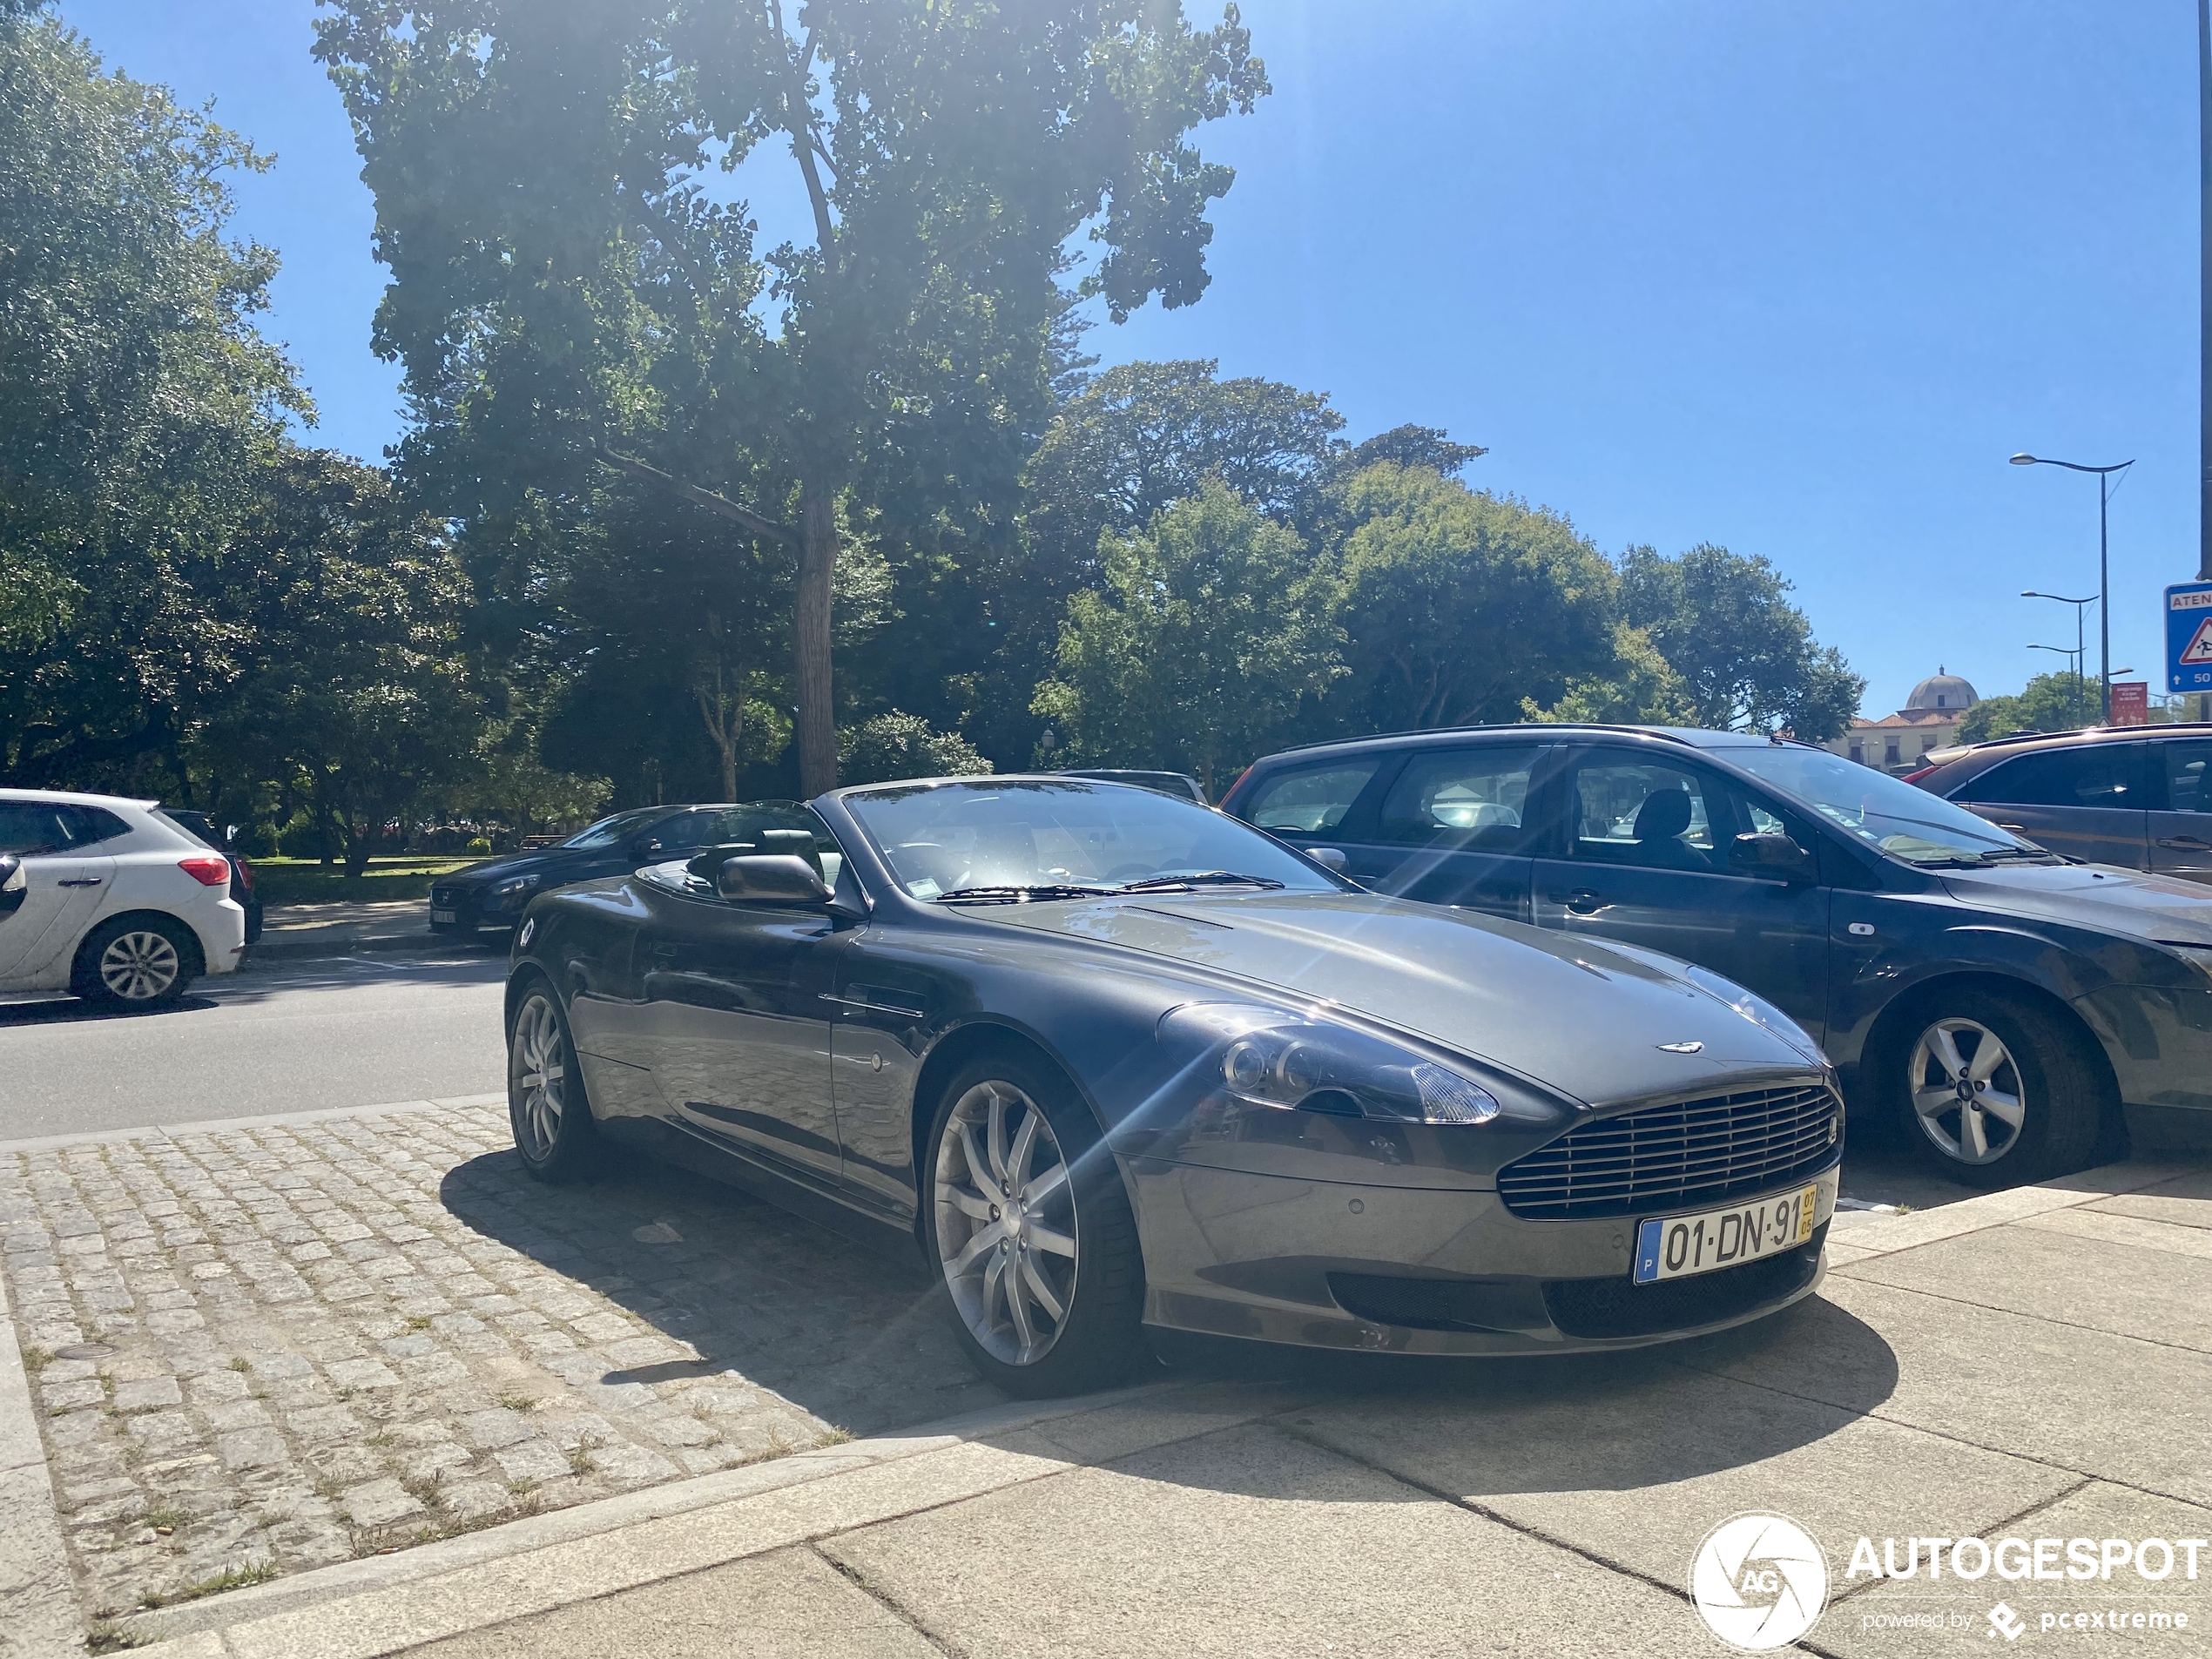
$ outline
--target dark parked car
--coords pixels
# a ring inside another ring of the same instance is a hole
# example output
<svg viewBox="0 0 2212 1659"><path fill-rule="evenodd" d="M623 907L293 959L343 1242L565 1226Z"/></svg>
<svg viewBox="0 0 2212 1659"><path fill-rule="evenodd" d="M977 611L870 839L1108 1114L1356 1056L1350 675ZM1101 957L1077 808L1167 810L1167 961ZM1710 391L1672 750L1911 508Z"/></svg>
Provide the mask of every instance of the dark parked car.
<svg viewBox="0 0 2212 1659"><path fill-rule="evenodd" d="M2018 735L1952 752L1905 779L2053 850L2075 859L2212 883L2212 790L2206 775L2212 764L2212 726L2175 725Z"/></svg>
<svg viewBox="0 0 2212 1659"><path fill-rule="evenodd" d="M1154 789L1197 801L1203 806L1208 804L1204 790L1197 779L1188 774L1169 771L1128 769L1075 769L1055 774L1065 777L1125 783Z"/></svg>
<svg viewBox="0 0 2212 1659"><path fill-rule="evenodd" d="M224 854L232 866L230 896L246 913L245 944L251 945L261 939L265 907L256 887L253 873L247 858L237 850L228 830L219 829L206 813L163 806L158 809L163 815L209 847Z"/></svg>
<svg viewBox="0 0 2212 1659"><path fill-rule="evenodd" d="M810 826L538 897L520 927L507 998L511 1118L525 1168L550 1179L589 1170L600 1136L620 1136L780 1198L910 1234L939 1278L958 1338L985 1376L1025 1394L1096 1386L1129 1363L1142 1325L1349 1349L1528 1353L1633 1345L1743 1322L1797 1299L1817 1282L1840 1150L1841 1103L1811 1039L1737 986L1650 954L1366 894L1223 814L1145 788L1049 776L869 785L815 800Z"/></svg>
<svg viewBox="0 0 2212 1659"><path fill-rule="evenodd" d="M630 871L642 865L693 855L708 846L745 840L749 830L763 819L803 823L804 808L795 802L762 802L745 805L678 805L634 809L605 818L562 842L478 863L439 880L430 891L430 928L473 936L482 930L511 931L536 893L566 884Z"/></svg>
<svg viewBox="0 0 2212 1659"><path fill-rule="evenodd" d="M2126 1119L2147 1138L2212 1130L2212 891L2157 875L2076 865L1909 784L1808 745L1742 734L1649 728L1534 725L1429 732L1306 748L1260 760L1230 791L1223 809L1314 855L1339 853L1348 874L1378 890L1531 922L1555 934L1642 946L1701 964L1770 1000L1819 1040L1839 1070L1854 1111L1886 1116L1935 1167L1973 1185L2030 1181L2081 1166Z"/></svg>

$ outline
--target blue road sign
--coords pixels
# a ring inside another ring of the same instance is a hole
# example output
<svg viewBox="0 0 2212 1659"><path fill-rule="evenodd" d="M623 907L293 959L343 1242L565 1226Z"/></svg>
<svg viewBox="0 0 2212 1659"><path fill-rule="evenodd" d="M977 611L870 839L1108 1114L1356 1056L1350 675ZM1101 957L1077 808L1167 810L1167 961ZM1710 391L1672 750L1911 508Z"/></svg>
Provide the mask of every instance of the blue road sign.
<svg viewBox="0 0 2212 1659"><path fill-rule="evenodd" d="M2212 582L2176 584L2166 589L2166 655L2170 691L2179 692L2212 691Z"/></svg>

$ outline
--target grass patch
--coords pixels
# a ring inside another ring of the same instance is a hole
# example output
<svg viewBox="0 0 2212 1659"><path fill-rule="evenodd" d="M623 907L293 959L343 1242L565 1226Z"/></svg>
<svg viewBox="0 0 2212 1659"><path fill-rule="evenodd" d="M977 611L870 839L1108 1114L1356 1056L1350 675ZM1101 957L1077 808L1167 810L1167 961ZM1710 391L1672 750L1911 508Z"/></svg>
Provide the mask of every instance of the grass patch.
<svg viewBox="0 0 2212 1659"><path fill-rule="evenodd" d="M417 1315L408 1317L405 1323L408 1331L419 1332L431 1329L434 1321L430 1316Z"/></svg>
<svg viewBox="0 0 2212 1659"><path fill-rule="evenodd" d="M165 1527L173 1530L188 1525L193 1519L190 1512L173 1505L164 1505L144 1512L139 1517L141 1524L159 1530Z"/></svg>
<svg viewBox="0 0 2212 1659"><path fill-rule="evenodd" d="M54 1359L54 1355L48 1348L33 1345L25 1347L21 1351L23 1362L27 1373L34 1374L41 1371Z"/></svg>
<svg viewBox="0 0 2212 1659"><path fill-rule="evenodd" d="M272 906L346 900L359 901L410 900L426 898L432 882L439 877L482 860L481 857L427 856L374 857L357 881L346 881L342 865L334 864L326 871L313 859L268 858L253 860L257 886L265 903Z"/></svg>
<svg viewBox="0 0 2212 1659"><path fill-rule="evenodd" d="M530 1394L510 1391L496 1396L499 1406L521 1413L527 1413L536 1410L541 1402Z"/></svg>
<svg viewBox="0 0 2212 1659"><path fill-rule="evenodd" d="M137 1635L112 1620L95 1619L90 1628L85 1639L85 1650L93 1655L105 1655L127 1650L145 1645L146 1638Z"/></svg>
<svg viewBox="0 0 2212 1659"><path fill-rule="evenodd" d="M228 1363L228 1368L234 1372L244 1373L251 1369L250 1362L243 1357L233 1357Z"/></svg>
<svg viewBox="0 0 2212 1659"><path fill-rule="evenodd" d="M833 1426L819 1438L816 1444L819 1448L845 1445L853 1440L854 1437L851 1430Z"/></svg>
<svg viewBox="0 0 2212 1659"><path fill-rule="evenodd" d="M266 1582L278 1576L278 1569L271 1563L259 1562L227 1568L217 1575L169 1592L150 1591L141 1598L141 1608L152 1609L200 1599L204 1597Z"/></svg>

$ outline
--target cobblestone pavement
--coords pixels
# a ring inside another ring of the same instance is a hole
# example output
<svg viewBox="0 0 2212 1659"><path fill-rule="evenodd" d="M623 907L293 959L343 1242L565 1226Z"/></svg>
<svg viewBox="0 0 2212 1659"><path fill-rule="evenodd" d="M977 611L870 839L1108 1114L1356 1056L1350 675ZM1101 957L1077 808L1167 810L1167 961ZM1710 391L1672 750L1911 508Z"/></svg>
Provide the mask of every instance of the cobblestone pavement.
<svg viewBox="0 0 2212 1659"><path fill-rule="evenodd" d="M487 1108L226 1129L0 1154L0 1235L70 1550L89 1612L98 1618L518 1516L966 1410L999 1399L968 1369L930 1304L917 1263L846 1240L731 1190L650 1162L623 1163L583 1187L552 1190L528 1179L511 1152L504 1109Z"/></svg>

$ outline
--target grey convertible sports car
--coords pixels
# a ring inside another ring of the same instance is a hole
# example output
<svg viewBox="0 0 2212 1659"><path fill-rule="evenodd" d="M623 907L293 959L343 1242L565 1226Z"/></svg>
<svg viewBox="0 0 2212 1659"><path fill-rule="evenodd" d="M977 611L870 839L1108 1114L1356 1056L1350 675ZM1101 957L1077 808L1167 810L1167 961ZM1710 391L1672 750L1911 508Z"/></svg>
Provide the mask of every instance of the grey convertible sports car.
<svg viewBox="0 0 2212 1659"><path fill-rule="evenodd" d="M1191 801L1111 782L1010 776L845 788L803 807L762 806L727 846L537 897L519 927L507 997L513 1129L526 1167L550 1180L589 1171L601 1136L624 1136L801 1208L827 1205L914 1238L939 1274L954 1330L980 1371L1009 1392L1038 1395L1101 1386L1131 1361L1146 1325L1275 1342L1432 1353L1535 1353L1646 1344L1757 1318L1806 1295L1817 1281L1841 1150L1841 1104L1818 1049L1784 1015L1727 981L1654 953L1367 894L1261 833Z"/></svg>

